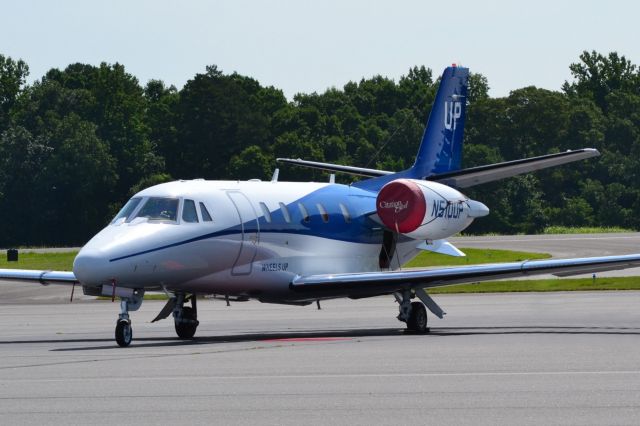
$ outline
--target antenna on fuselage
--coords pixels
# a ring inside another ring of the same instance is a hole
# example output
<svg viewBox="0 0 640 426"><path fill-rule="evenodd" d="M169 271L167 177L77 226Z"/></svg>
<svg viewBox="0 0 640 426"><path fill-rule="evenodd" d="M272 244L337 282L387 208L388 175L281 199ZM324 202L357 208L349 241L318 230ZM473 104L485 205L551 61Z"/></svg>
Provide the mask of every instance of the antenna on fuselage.
<svg viewBox="0 0 640 426"><path fill-rule="evenodd" d="M335 184L335 173L331 173L329 176L329 183L331 184Z"/></svg>
<svg viewBox="0 0 640 426"><path fill-rule="evenodd" d="M279 173L279 168L276 168L273 173L271 180L271 182L276 182L278 181Z"/></svg>

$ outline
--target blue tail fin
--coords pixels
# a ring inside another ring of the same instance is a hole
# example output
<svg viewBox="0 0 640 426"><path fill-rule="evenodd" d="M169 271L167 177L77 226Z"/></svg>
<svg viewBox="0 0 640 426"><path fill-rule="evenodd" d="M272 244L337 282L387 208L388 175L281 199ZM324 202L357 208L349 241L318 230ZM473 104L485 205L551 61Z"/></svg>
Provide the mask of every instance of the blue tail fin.
<svg viewBox="0 0 640 426"><path fill-rule="evenodd" d="M411 168L401 172L386 175L354 183L355 186L378 191L385 183L400 178L422 179L430 176L460 169L464 126L466 115L466 107L469 72L468 68L452 66L446 68L443 73L438 91L431 111L415 162Z"/></svg>
<svg viewBox="0 0 640 426"><path fill-rule="evenodd" d="M469 72L468 68L451 66L444 69L440 84L425 130L415 163L406 173L411 177L420 179L432 175L460 169L463 135L466 113L467 92Z"/></svg>

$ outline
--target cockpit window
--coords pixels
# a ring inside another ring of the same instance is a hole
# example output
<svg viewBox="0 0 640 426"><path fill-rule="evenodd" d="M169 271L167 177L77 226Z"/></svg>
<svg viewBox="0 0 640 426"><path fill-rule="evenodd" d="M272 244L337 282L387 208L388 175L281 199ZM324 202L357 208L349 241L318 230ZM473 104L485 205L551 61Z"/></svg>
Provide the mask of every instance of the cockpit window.
<svg viewBox="0 0 640 426"><path fill-rule="evenodd" d="M199 204L200 205L201 213L202 218L204 222L211 222L212 220L212 218L209 213L205 206L201 201Z"/></svg>
<svg viewBox="0 0 640 426"><path fill-rule="evenodd" d="M196 210L195 202L193 200L185 199L184 202L182 216L182 221L189 223L198 223L198 218Z"/></svg>
<svg viewBox="0 0 640 426"><path fill-rule="evenodd" d="M145 217L149 220L168 221L176 222L179 200L174 198L149 197L135 217L137 218L141 217Z"/></svg>
<svg viewBox="0 0 640 426"><path fill-rule="evenodd" d="M126 220L133 212L139 204L142 199L138 197L134 197L129 200L123 207L112 221L111 223L115 223L119 219L123 218Z"/></svg>

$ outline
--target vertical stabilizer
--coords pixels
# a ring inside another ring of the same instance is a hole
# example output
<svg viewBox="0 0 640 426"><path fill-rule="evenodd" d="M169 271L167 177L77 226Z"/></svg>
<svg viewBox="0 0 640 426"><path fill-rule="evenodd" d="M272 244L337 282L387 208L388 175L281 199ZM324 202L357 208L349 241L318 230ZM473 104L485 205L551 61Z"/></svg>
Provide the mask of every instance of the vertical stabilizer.
<svg viewBox="0 0 640 426"><path fill-rule="evenodd" d="M466 113L467 94L469 74L468 68L452 66L444 70L432 109L430 113L414 165L408 170L355 183L356 186L373 190L378 190L386 183L399 178L423 179L430 176L460 169L464 128Z"/></svg>
<svg viewBox="0 0 640 426"><path fill-rule="evenodd" d="M409 171L409 175L414 178L423 178L435 174L448 172L460 169L463 133L466 115L467 92L469 72L468 68L451 66L445 69L442 76L441 81L426 127L415 163Z"/></svg>

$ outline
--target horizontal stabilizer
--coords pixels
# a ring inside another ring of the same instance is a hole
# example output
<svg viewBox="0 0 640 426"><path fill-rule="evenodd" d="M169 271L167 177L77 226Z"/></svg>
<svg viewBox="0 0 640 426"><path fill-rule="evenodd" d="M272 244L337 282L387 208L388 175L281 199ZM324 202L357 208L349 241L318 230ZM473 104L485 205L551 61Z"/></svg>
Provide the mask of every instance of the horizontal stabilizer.
<svg viewBox="0 0 640 426"><path fill-rule="evenodd" d="M297 159L277 158L276 161L284 163L293 164L298 166L323 170L327 171L338 172L368 177L376 177L388 175L395 173L395 172L349 166L340 165Z"/></svg>
<svg viewBox="0 0 640 426"><path fill-rule="evenodd" d="M499 163L471 168L430 176L427 177L428 180L459 188L465 188L498 180L522 174L601 155L596 149L588 148L576 150L570 150L565 152Z"/></svg>
<svg viewBox="0 0 640 426"><path fill-rule="evenodd" d="M466 256L465 253L456 248L454 245L443 239L437 240L427 241L423 242L417 246L418 249L437 253L457 257L462 257Z"/></svg>

